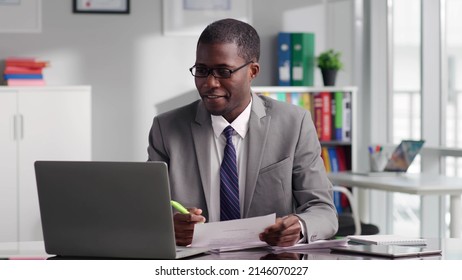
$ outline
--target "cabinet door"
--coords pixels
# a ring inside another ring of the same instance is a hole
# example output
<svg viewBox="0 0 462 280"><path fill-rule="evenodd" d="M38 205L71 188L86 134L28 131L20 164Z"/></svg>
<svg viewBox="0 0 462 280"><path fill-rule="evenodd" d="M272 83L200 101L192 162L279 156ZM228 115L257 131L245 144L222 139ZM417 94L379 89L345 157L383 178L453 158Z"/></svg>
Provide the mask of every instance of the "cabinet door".
<svg viewBox="0 0 462 280"><path fill-rule="evenodd" d="M91 97L89 91L81 90L64 90L30 89L19 92L19 111L23 119L23 133L19 146L19 241L43 240L40 218L34 168L34 162L38 160L91 160Z"/></svg>
<svg viewBox="0 0 462 280"><path fill-rule="evenodd" d="M18 237L17 204L17 141L18 133L16 125L19 120L17 114L17 96L15 91L1 90L0 93L0 242L9 242L16 241Z"/></svg>

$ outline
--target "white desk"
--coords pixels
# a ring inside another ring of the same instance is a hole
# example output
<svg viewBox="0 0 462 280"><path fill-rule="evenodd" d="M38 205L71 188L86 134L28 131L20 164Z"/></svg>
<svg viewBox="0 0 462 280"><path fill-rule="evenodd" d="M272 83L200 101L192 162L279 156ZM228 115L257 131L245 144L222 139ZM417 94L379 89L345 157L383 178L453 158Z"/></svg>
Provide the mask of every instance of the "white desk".
<svg viewBox="0 0 462 280"><path fill-rule="evenodd" d="M462 212L461 196L462 192L462 178L450 177L440 175L420 174L406 174L394 176L375 176L360 175L346 172L339 173L329 173L328 177L334 185L338 185L349 186L368 189L405 193L419 195L450 195L450 212L451 216L450 223L450 237L461 238Z"/></svg>
<svg viewBox="0 0 462 280"><path fill-rule="evenodd" d="M291 252L287 252L279 254L275 254L263 248L257 248L246 250L229 252L218 254L209 254L199 255L192 258L194 260L256 260L260 259L269 260L275 260L279 259L286 260L292 259L297 260L353 260L382 259L364 255L331 253L329 249L317 250L310 250L303 252L295 253ZM0 242L0 263L3 259L22 260L45 260L49 258L74 260L79 259L86 260L99 259L92 257L87 258L79 257L57 258L53 255L46 254L43 241L32 241L30 242L10 242L6 243ZM462 260L462 239L446 238L427 238L428 246L436 248L442 249L442 255L438 255L422 257L421 259L436 260ZM0 278L2 275L3 270L0 270ZM108 258L100 258L104 260Z"/></svg>

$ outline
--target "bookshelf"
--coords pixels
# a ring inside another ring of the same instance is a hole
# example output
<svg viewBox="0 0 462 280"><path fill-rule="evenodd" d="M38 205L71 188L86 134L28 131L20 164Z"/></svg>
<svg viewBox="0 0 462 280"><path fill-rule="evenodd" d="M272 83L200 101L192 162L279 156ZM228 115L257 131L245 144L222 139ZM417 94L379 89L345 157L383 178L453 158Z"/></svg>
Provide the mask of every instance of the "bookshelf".
<svg viewBox="0 0 462 280"><path fill-rule="evenodd" d="M329 172L358 169L357 155L359 142L355 134L355 129L357 126L357 114L355 106L357 98L357 88L352 86L344 87L316 87L294 86L257 86L252 88L253 92L270 97L277 100L294 104L305 108L310 112L318 134L322 149L322 156L325 162L326 170ZM337 204L340 198L334 198ZM341 110L336 108L341 104ZM340 214L342 209L338 209ZM343 209L349 211L351 209Z"/></svg>

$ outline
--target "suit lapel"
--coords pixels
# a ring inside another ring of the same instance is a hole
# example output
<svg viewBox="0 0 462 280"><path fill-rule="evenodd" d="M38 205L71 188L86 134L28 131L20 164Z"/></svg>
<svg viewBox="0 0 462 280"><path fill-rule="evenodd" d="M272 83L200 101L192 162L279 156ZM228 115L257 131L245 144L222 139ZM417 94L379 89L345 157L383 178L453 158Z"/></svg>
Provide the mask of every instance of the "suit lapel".
<svg viewBox="0 0 462 280"><path fill-rule="evenodd" d="M266 116L266 111L263 100L253 93L252 94L252 98L253 98L251 115L249 120L248 145L248 155L245 193L244 212L244 217L247 217L255 189L259 171L261 166L262 159L270 124L270 116Z"/></svg>
<svg viewBox="0 0 462 280"><path fill-rule="evenodd" d="M211 188L209 180L210 176L210 156L211 138L212 129L210 116L201 102L199 102L197 107L197 111L195 120L191 122L191 127L197 162L199 168L200 176L207 205L207 209L210 209L210 188Z"/></svg>

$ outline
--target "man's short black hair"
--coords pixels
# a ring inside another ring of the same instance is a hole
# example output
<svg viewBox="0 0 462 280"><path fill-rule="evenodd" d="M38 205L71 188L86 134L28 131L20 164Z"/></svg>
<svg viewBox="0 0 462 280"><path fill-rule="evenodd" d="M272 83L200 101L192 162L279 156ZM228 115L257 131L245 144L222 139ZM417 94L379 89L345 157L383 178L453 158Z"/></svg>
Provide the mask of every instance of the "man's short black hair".
<svg viewBox="0 0 462 280"><path fill-rule="evenodd" d="M250 25L244 22L234 19L229 18L216 21L207 26L199 37L198 43L210 44L219 43L234 43L239 47L238 54L247 61L259 62L260 53L260 39L256 30Z"/></svg>

